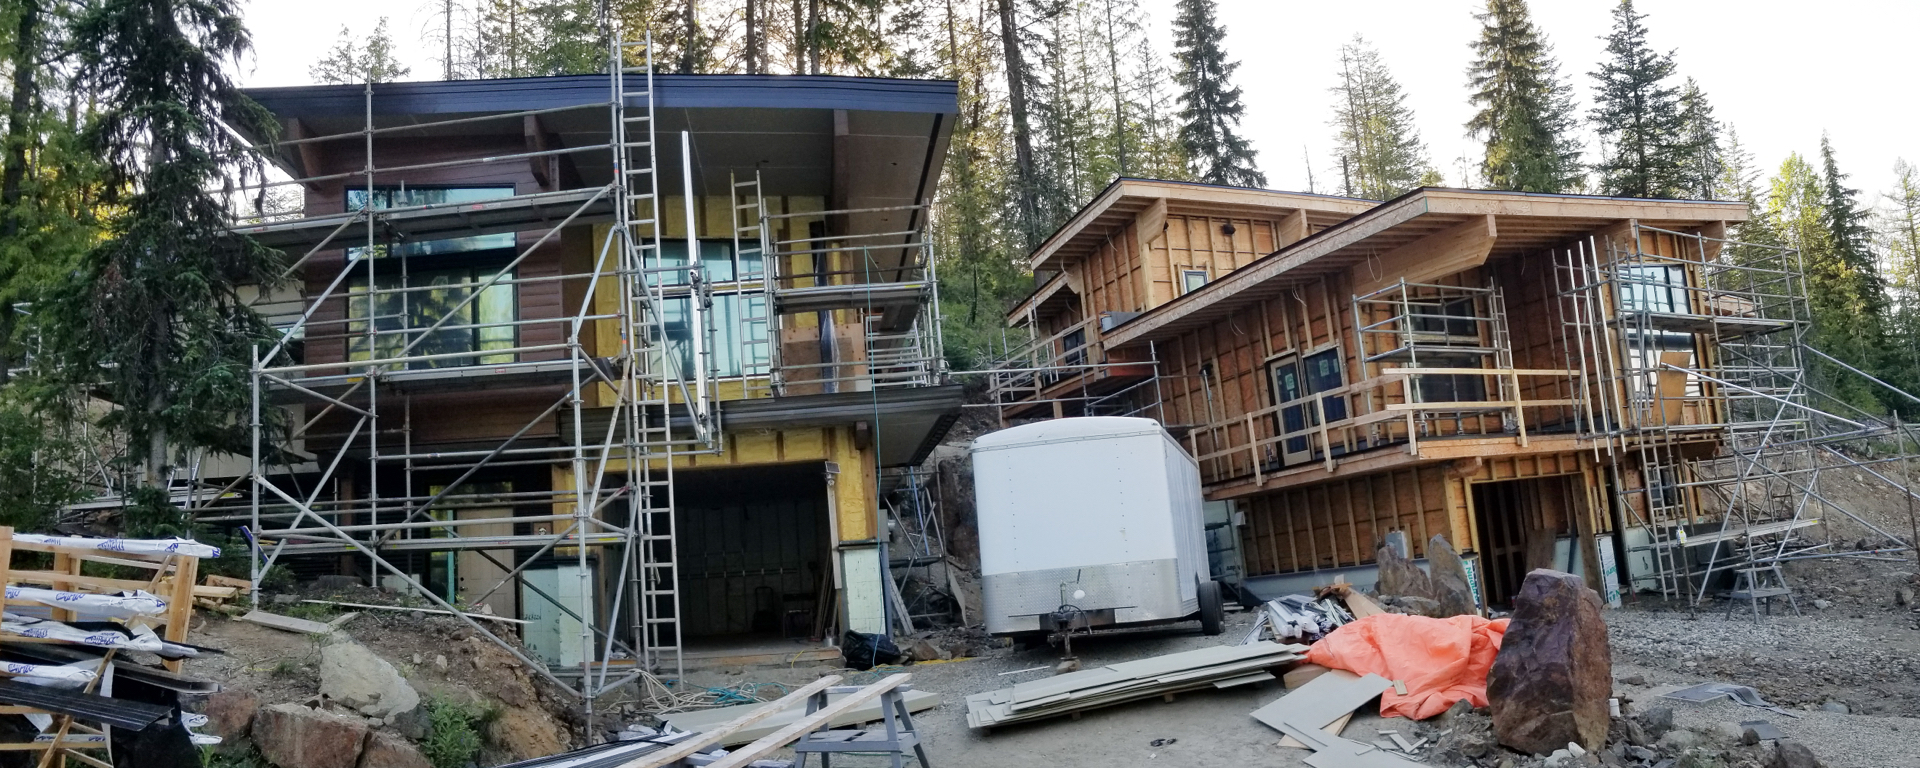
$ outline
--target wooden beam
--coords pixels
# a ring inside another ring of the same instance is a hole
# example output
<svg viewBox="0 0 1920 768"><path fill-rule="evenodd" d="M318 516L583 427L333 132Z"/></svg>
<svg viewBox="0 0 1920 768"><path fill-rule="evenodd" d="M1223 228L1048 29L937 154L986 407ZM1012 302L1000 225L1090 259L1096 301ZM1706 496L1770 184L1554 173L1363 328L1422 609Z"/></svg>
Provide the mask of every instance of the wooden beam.
<svg viewBox="0 0 1920 768"><path fill-rule="evenodd" d="M539 115L524 115L523 120L523 132L526 150L531 153L548 151L551 145ZM553 191L556 187L554 183L557 176L556 157L549 155L528 158L529 167L534 178L543 190Z"/></svg>
<svg viewBox="0 0 1920 768"><path fill-rule="evenodd" d="M912 675L902 673L892 675L838 700L775 732L731 752L721 759L709 764L708 768L740 768L827 725L835 718L907 682Z"/></svg>
<svg viewBox="0 0 1920 768"><path fill-rule="evenodd" d="M1281 220L1276 229L1275 251L1281 249L1305 239L1309 236L1310 230L1306 209L1298 209Z"/></svg>
<svg viewBox="0 0 1920 768"><path fill-rule="evenodd" d="M660 768L677 762L723 740L729 735L805 701L811 696L839 682L841 678L836 675L828 675L817 680L719 727L690 738L663 752L651 753L623 764L617 768Z"/></svg>
<svg viewBox="0 0 1920 768"><path fill-rule="evenodd" d="M1353 292L1362 295L1374 292L1403 278L1409 282L1426 282L1484 264L1498 235L1495 215L1484 214L1431 234L1356 265L1351 269Z"/></svg>
<svg viewBox="0 0 1920 768"><path fill-rule="evenodd" d="M301 174L308 177L325 175L328 170L325 165L325 152L321 143L315 142L305 142L294 145L295 152L300 168ZM296 117L288 121L287 138L295 140L313 138L315 134ZM308 182L303 185L306 189L317 192L322 190L319 182Z"/></svg>

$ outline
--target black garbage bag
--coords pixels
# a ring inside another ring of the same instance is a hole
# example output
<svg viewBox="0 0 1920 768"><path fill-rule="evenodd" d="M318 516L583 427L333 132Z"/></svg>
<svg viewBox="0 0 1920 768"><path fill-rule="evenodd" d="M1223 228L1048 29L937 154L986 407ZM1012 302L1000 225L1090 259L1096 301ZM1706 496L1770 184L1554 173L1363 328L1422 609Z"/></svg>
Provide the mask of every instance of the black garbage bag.
<svg viewBox="0 0 1920 768"><path fill-rule="evenodd" d="M842 640L841 650L847 667L858 670L867 670L876 666L897 663L903 655L889 636L884 634L870 634L847 631Z"/></svg>

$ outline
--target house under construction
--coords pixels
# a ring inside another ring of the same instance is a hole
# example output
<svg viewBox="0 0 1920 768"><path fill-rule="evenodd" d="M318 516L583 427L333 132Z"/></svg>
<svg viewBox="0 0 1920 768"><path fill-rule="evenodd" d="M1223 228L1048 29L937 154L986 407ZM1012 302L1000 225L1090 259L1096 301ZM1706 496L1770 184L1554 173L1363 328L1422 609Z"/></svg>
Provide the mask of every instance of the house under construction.
<svg viewBox="0 0 1920 768"><path fill-rule="evenodd" d="M256 580L272 565L309 573L349 573L455 611L476 631L499 639L532 667L588 697L653 673L676 678L684 661L704 654L789 660L838 657L823 640L842 630L877 632L906 620L889 576L884 498L918 482L912 472L959 414L961 394L942 369L932 256L923 235L956 108L955 83L868 78L654 75L645 42L610 45L607 75L255 89L247 93L279 119L281 137L257 137L303 198L294 210L235 223L235 231L288 254L287 284L255 298L281 335L253 364L255 448L237 464L206 463L194 479L200 521L247 528L257 545Z"/></svg>
<svg viewBox="0 0 1920 768"><path fill-rule="evenodd" d="M1437 534L1463 554L1485 603L1505 604L1535 566L1578 572L1614 602L1624 590L1680 597L1791 598L1779 565L1796 558L1841 555L1821 534L1821 519L1850 514L1820 492L1822 470L1847 465L1898 487L1859 447L1885 441L1894 428L1866 414L1844 412L1807 373L1816 359L1839 375L1862 376L1807 345L1810 319L1801 264L1795 251L1731 241L1726 233L1748 215L1744 204L1422 188L1383 202L1124 178L1112 184L1031 254L1037 289L1008 315L1010 339L989 388L1002 422L1078 415L1140 415L1158 419L1200 461L1218 575L1258 593L1291 591L1336 577L1369 584L1377 545L1401 530L1415 558ZM1863 522L1887 550L1908 544Z"/></svg>

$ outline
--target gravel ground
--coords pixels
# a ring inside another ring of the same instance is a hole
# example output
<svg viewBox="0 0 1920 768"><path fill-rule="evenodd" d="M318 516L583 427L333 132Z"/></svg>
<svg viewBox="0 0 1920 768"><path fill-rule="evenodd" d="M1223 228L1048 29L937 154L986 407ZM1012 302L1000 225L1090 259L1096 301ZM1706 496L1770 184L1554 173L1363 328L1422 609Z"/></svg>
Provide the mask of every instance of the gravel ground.
<svg viewBox="0 0 1920 768"><path fill-rule="evenodd" d="M1791 710L1796 717L1739 705L1723 699L1701 704L1658 698L1662 694L1685 686L1671 684L1640 688L1621 686L1621 693L1635 699L1640 707L1668 706L1673 709L1675 726L1710 734L1724 725L1762 719L1774 725L1787 737L1802 742L1829 768L1888 768L1920 765L1920 718L1842 714L1816 710L1809 711Z"/></svg>

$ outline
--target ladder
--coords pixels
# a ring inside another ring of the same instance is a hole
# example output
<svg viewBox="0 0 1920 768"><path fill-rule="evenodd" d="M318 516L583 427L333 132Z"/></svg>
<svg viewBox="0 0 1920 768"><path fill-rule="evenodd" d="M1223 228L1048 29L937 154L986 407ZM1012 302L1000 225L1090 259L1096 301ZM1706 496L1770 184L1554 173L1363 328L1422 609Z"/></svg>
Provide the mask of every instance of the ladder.
<svg viewBox="0 0 1920 768"><path fill-rule="evenodd" d="M623 421L629 485L629 529L635 543L627 554L629 582L625 587L635 596L634 632L642 669L681 675L683 663L676 538L674 534L675 489L673 481L676 438L671 416L671 396L682 375L670 350L666 324L667 297L659 279L662 231L658 189L651 34L645 40L616 42L611 61L616 156L616 222L610 236L616 237L620 256L621 334L625 355L614 417ZM627 74L644 75L644 90L627 90ZM626 64L630 56L645 63L635 66ZM692 375L702 375L698 361Z"/></svg>
<svg viewBox="0 0 1920 768"><path fill-rule="evenodd" d="M757 297L743 292L738 309L737 328L743 391L746 398L774 396L774 358L777 351L777 317L773 311L771 284L772 265L768 263L765 232L768 227L760 177L757 170L749 182L731 176L732 199L731 203L734 250L739 265L736 279L743 285L758 279L766 286ZM749 270L749 264L757 266L757 271Z"/></svg>

